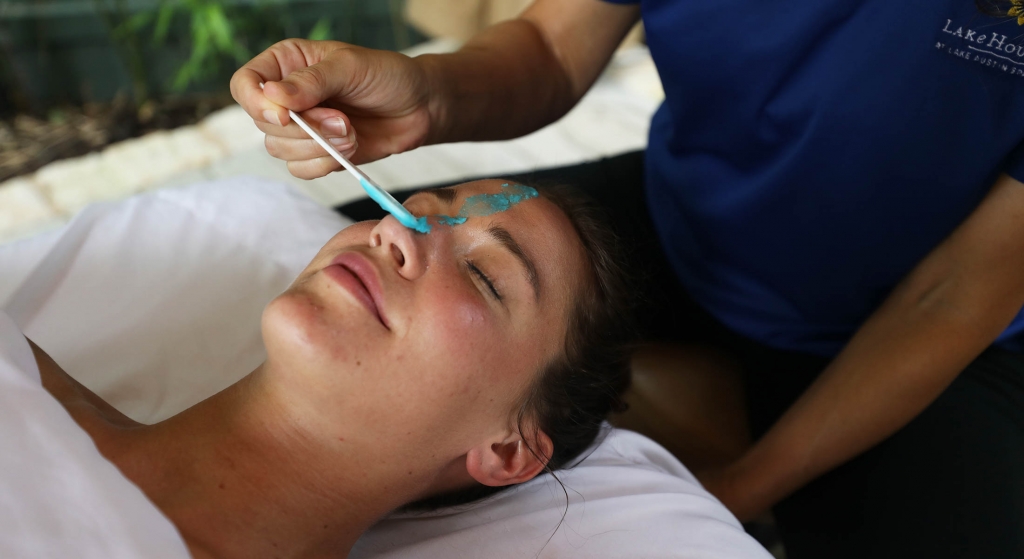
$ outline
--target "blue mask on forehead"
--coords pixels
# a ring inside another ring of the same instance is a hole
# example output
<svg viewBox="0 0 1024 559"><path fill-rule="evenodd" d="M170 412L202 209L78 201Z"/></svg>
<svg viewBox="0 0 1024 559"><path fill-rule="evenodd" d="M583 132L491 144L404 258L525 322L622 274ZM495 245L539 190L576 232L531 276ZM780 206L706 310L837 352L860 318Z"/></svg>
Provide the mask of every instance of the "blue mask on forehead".
<svg viewBox="0 0 1024 559"><path fill-rule="evenodd" d="M438 220L440 224L452 226L462 224L470 217L476 217L485 216L508 210L517 204L525 200L537 197L539 193L533 188L518 184L510 185L504 182L499 193L491 194L483 194L471 196L465 200L456 216L439 216Z"/></svg>

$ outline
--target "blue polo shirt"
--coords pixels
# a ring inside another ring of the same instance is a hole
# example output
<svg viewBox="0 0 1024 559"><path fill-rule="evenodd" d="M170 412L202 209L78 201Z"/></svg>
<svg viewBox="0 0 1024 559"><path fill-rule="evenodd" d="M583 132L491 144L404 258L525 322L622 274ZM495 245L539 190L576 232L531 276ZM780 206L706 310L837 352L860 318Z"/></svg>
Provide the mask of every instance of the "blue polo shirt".
<svg viewBox="0 0 1024 559"><path fill-rule="evenodd" d="M642 0L641 5L648 42L667 95L653 119L647 153L647 191L650 210L672 265L692 297L731 329L772 347L833 356L905 275L972 212L1002 171L1024 181L1024 28L1013 19L982 15L972 0ZM1024 350L1024 313L1020 313L996 344Z"/></svg>

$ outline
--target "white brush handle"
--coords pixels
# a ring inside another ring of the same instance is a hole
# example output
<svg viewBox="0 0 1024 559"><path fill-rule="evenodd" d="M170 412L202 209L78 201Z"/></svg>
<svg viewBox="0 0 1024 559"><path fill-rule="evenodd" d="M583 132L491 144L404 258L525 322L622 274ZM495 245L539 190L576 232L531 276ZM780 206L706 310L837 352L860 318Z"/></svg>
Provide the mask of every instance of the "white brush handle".
<svg viewBox="0 0 1024 559"><path fill-rule="evenodd" d="M299 126L331 156L358 179L362 187L390 213L394 214L402 223L416 222L416 218L385 190L367 176L338 151L301 117L289 108L288 114ZM376 191L377 197L370 192L370 187ZM263 88L262 82L259 87Z"/></svg>
<svg viewBox="0 0 1024 559"><path fill-rule="evenodd" d="M379 189L383 190L381 187L372 181L344 156L339 152L303 119L292 110L288 110L289 116L315 141L322 147L337 161L347 170L359 179L363 180Z"/></svg>

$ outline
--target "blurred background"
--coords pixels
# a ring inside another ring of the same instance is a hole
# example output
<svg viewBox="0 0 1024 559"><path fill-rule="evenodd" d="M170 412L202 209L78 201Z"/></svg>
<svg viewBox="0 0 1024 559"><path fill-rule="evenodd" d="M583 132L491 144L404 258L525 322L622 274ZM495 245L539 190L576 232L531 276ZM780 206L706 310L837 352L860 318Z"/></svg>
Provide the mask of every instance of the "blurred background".
<svg viewBox="0 0 1024 559"><path fill-rule="evenodd" d="M1 0L0 5L0 139L4 153L0 161L0 181L35 170L51 160L84 153L109 143L155 130L188 124L231 102L227 87L231 74L242 63L283 38L333 39L375 48L402 50L425 40L425 36L407 21L405 0Z"/></svg>
<svg viewBox="0 0 1024 559"><path fill-rule="evenodd" d="M286 182L324 206L335 206L364 195L357 182L346 173L335 173L309 182L290 176L284 163L265 154L262 134L229 95L229 78L238 67L277 41L292 37L338 40L367 47L402 51L412 57L425 52L450 52L483 27L518 15L531 0L0 0L0 243L57 229L88 204L115 200L147 191L242 175ZM390 190L445 183L471 177L500 176L591 160L645 147L649 118L664 95L638 26L598 82L570 114L554 124L525 137L507 141L429 146L366 165L367 172Z"/></svg>

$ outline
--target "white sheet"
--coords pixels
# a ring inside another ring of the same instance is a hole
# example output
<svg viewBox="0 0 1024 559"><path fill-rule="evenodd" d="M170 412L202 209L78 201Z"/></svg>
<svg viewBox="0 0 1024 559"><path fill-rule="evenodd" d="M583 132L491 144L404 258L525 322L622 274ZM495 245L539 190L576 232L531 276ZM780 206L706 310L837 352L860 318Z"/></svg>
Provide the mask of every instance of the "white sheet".
<svg viewBox="0 0 1024 559"><path fill-rule="evenodd" d="M67 558L98 559L143 557L157 559L180 559L190 557L173 524L152 505L141 491L100 455L89 437L42 387L33 353L21 331L5 313L0 311L0 470L0 554L4 559L37 558Z"/></svg>
<svg viewBox="0 0 1024 559"><path fill-rule="evenodd" d="M15 321L68 372L133 419L149 422L165 418L232 383L260 363L264 356L258 329L258 317L265 303L276 295L346 221L284 186L255 179L240 178L175 190L161 190L116 204L91 207L56 235L0 247L0 294ZM665 449L634 433L615 431L581 465L560 475L569 490L570 507L559 484L548 475L488 501L462 509L387 518L363 537L352 554L352 558L653 557L770 557L737 522ZM82 450L84 460L96 460L95 448Z"/></svg>
<svg viewBox="0 0 1024 559"><path fill-rule="evenodd" d="M66 228L41 240L22 241L0 247L0 295L9 313L28 335L78 380L133 419L146 423L159 421L228 386L258 366L265 359L259 333L259 317L265 304L285 288L328 238L351 222L281 185L255 179L239 178L177 190L157 191L116 203L94 204L79 214Z"/></svg>

